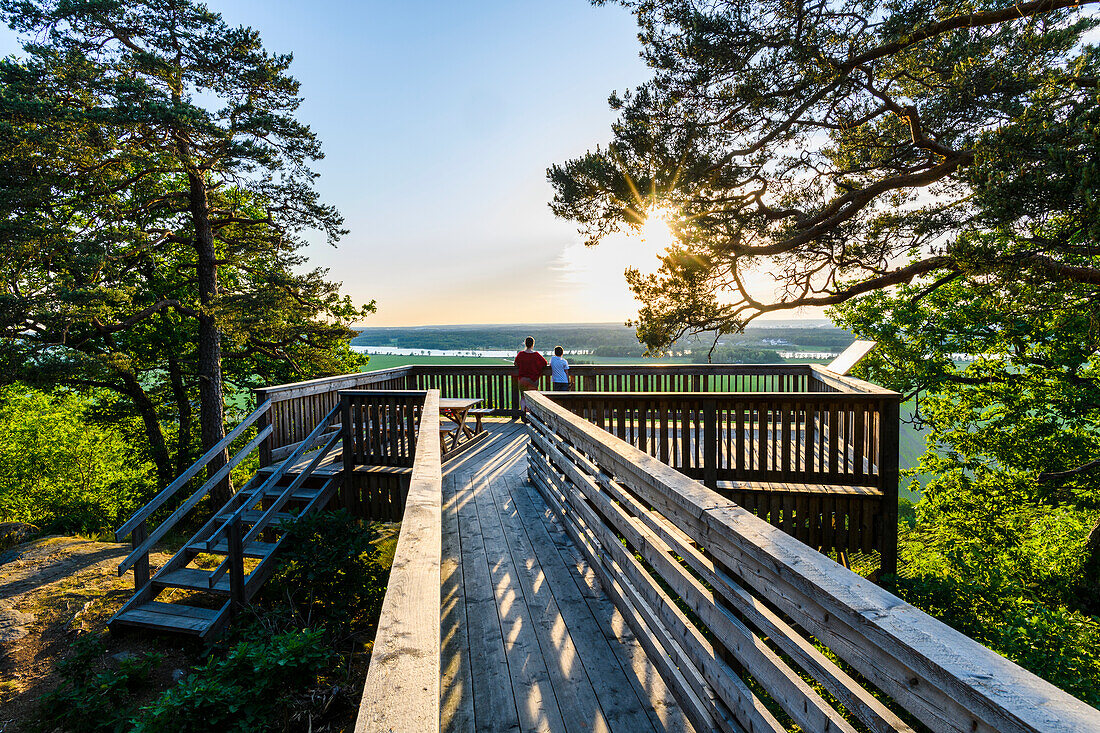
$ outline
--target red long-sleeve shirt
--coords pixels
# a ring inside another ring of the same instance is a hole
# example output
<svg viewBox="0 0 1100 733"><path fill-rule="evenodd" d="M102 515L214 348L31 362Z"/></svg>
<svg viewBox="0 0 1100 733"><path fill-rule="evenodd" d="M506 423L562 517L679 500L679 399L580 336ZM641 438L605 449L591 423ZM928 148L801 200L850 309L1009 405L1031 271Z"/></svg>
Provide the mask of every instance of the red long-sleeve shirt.
<svg viewBox="0 0 1100 733"><path fill-rule="evenodd" d="M514 365L517 369L518 377L523 378L525 377L537 383L541 377L547 365L545 358L536 351L521 351L515 356Z"/></svg>

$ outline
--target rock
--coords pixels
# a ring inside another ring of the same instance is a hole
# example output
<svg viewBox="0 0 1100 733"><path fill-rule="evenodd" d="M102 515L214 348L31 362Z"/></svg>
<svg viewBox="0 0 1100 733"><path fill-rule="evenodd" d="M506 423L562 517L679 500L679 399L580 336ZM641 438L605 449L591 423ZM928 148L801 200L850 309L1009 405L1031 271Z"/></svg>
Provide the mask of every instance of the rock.
<svg viewBox="0 0 1100 733"><path fill-rule="evenodd" d="M0 601L0 643L8 643L16 641L26 636L29 632L28 626L37 619L33 614L20 611L15 608L11 601Z"/></svg>
<svg viewBox="0 0 1100 733"><path fill-rule="evenodd" d="M39 533L39 528L31 524L16 522L2 522L0 525L0 550L6 549L25 542L31 539Z"/></svg>
<svg viewBox="0 0 1100 733"><path fill-rule="evenodd" d="M178 682L183 679L186 675L185 670L176 668L172 673L172 677L173 681Z"/></svg>
<svg viewBox="0 0 1100 733"><path fill-rule="evenodd" d="M126 661L136 658L136 654L131 651L122 651L115 654L111 655L111 658L120 663Z"/></svg>

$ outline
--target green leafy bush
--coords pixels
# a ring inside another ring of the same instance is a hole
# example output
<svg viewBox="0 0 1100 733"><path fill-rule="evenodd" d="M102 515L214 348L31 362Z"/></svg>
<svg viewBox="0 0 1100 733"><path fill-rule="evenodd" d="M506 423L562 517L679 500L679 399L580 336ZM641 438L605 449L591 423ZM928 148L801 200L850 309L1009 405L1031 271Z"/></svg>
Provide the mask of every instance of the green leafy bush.
<svg viewBox="0 0 1100 733"><path fill-rule="evenodd" d="M1086 598L1097 582L1085 573L1087 529L1095 522L1095 513L1069 505L1050 505L1030 501L1008 473L980 471L973 475L961 472L938 475L925 498L916 505L916 525L902 532L899 539L900 573L895 591L909 602L1065 690L1096 706L1100 703L1100 619L1086 611Z"/></svg>
<svg viewBox="0 0 1100 733"><path fill-rule="evenodd" d="M376 548L377 531L343 510L316 513L287 526L287 538L278 568L258 596L257 604L264 614L289 614L304 623L323 628L335 639L363 629L365 625L373 624L380 612L389 570Z"/></svg>
<svg viewBox="0 0 1100 733"><path fill-rule="evenodd" d="M287 716L287 709L293 707L295 697L316 684L319 677L339 656L329 647L323 631L293 630L265 639L254 639L238 643L222 658L212 657L154 703L141 710L133 730L147 733L203 731L211 730L248 732L280 729Z"/></svg>
<svg viewBox="0 0 1100 733"><path fill-rule="evenodd" d="M105 732L126 731L131 729L130 714L137 694L148 688L148 676L162 658L155 654L146 654L117 661L117 667L104 666L104 643L99 636L86 635L77 638L72 656L58 665L62 681L58 687L41 698L37 729L43 731L52 731L58 729L86 732Z"/></svg>
<svg viewBox="0 0 1100 733"><path fill-rule="evenodd" d="M72 393L51 394L16 385L0 388L0 520L32 523L47 532L75 533L96 533L112 528L141 506L152 485L150 474L120 431L95 423L88 416L92 401Z"/></svg>

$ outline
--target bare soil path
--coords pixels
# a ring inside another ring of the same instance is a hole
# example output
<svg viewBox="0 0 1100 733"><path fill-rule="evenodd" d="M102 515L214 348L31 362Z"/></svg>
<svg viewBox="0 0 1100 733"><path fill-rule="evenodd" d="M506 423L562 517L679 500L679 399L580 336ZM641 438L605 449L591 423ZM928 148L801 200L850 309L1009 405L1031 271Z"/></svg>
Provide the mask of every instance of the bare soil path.
<svg viewBox="0 0 1100 733"><path fill-rule="evenodd" d="M0 553L0 733L13 733L30 729L35 719L38 697L58 685L57 663L68 656L72 642L79 633L103 633L112 614L126 601L133 589L132 572L118 578L116 567L129 549L127 544L105 543L77 537L45 537ZM164 666L158 673L171 677L174 669L188 665L185 653L155 639L129 636L107 641L109 653L119 657L155 649L167 655ZM154 553L149 557L155 568L168 559L168 554Z"/></svg>

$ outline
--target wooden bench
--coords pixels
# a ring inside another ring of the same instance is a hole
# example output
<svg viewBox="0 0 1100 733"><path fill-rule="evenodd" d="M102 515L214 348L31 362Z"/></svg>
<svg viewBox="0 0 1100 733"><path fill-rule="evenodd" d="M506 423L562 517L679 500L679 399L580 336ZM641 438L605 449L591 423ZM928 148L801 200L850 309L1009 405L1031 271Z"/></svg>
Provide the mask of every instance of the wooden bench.
<svg viewBox="0 0 1100 733"><path fill-rule="evenodd" d="M458 430L457 424L455 427L449 428L439 428L439 435L441 454L445 454L447 451L447 443L448 439L453 440Z"/></svg>
<svg viewBox="0 0 1100 733"><path fill-rule="evenodd" d="M494 410L491 408L480 408L476 409L473 409L468 412L468 415L473 416L475 420L475 433L481 433L484 429L482 422L484 417L493 415Z"/></svg>

